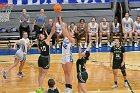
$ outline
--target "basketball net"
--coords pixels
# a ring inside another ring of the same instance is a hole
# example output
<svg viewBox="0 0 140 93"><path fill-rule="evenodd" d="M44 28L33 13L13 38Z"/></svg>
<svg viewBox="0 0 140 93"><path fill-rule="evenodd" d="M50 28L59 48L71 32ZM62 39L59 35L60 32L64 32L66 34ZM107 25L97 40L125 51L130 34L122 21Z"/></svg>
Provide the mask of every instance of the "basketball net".
<svg viewBox="0 0 140 93"><path fill-rule="evenodd" d="M13 9L13 4L0 4L0 22L5 22L9 21L10 14L12 9Z"/></svg>

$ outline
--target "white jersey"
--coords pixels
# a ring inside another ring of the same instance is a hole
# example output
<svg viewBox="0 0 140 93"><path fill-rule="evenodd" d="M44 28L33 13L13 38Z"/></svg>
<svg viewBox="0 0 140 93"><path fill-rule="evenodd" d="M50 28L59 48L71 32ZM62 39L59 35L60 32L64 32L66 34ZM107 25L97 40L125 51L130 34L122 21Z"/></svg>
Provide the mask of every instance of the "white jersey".
<svg viewBox="0 0 140 93"><path fill-rule="evenodd" d="M27 54L27 50L29 43L29 39L28 38L26 39L23 38L19 40L20 49L17 51L20 51L24 53L25 54Z"/></svg>
<svg viewBox="0 0 140 93"><path fill-rule="evenodd" d="M56 32L62 33L62 27L61 26L57 21L56 26Z"/></svg>
<svg viewBox="0 0 140 93"><path fill-rule="evenodd" d="M132 31L132 29L133 19L129 17L128 20L125 18L122 19L122 21L124 24L124 30L128 32L131 31Z"/></svg>
<svg viewBox="0 0 140 93"><path fill-rule="evenodd" d="M108 25L110 23L106 22L106 24L103 24L103 22L101 23L102 29L103 31L107 31Z"/></svg>
<svg viewBox="0 0 140 93"><path fill-rule="evenodd" d="M136 31L139 32L140 32L140 22L139 24L136 20L134 23L134 24L136 27Z"/></svg>
<svg viewBox="0 0 140 93"><path fill-rule="evenodd" d="M62 48L62 55L72 55L72 43L70 43L68 38L66 36L63 41Z"/></svg>
<svg viewBox="0 0 140 93"><path fill-rule="evenodd" d="M114 22L113 21L112 25L115 32L119 32L120 28L119 29L120 25L121 24L117 23L116 27Z"/></svg>
<svg viewBox="0 0 140 93"><path fill-rule="evenodd" d="M90 29L89 33L90 32L96 32L97 26L99 24L95 23L94 25L91 23L89 23Z"/></svg>

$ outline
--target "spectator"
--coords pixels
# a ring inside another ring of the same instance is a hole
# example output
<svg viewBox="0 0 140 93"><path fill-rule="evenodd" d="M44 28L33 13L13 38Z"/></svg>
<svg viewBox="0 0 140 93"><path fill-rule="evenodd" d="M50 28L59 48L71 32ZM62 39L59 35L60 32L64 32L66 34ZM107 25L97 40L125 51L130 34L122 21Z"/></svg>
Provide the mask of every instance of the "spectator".
<svg viewBox="0 0 140 93"><path fill-rule="evenodd" d="M81 38L84 37L85 37L85 43L84 48L88 47L87 46L87 27L84 19L80 19L79 23L77 27L78 31L78 36L79 40L78 38L78 43L80 43L81 48L83 48L81 42Z"/></svg>
<svg viewBox="0 0 140 93"><path fill-rule="evenodd" d="M89 42L92 43L92 36L95 36L96 38L96 48L98 48L98 24L96 23L96 19L94 18L93 17L91 21L93 22L88 23L88 30L89 38ZM91 47L91 46L90 45L90 47Z"/></svg>
<svg viewBox="0 0 140 93"><path fill-rule="evenodd" d="M77 27L74 22L73 23L72 21L68 27L68 31L71 32L74 37L75 37L75 38L77 42L78 40L77 36L78 38L77 34L78 36L77 31ZM77 44L78 46L78 43Z"/></svg>
<svg viewBox="0 0 140 93"><path fill-rule="evenodd" d="M20 38L24 37L22 36L23 34L23 32L27 32L28 33L28 37L29 37L30 31L29 23L30 21L30 17L27 13L26 9L24 9L23 8L22 13L20 17L20 25L19 29L20 33Z"/></svg>
<svg viewBox="0 0 140 93"><path fill-rule="evenodd" d="M40 34L44 34L44 30L43 32L44 28L43 30L46 20L46 18L47 18L44 13L44 9L42 9L40 10L40 14L38 14L35 18L32 28L32 32L33 30L36 31L36 36L35 36L37 39L37 35Z"/></svg>
<svg viewBox="0 0 140 93"><path fill-rule="evenodd" d="M48 90L47 90L43 93L59 93L59 91L55 86L55 81L53 79L49 79L48 82L48 86L49 86Z"/></svg>
<svg viewBox="0 0 140 93"><path fill-rule="evenodd" d="M129 34L130 43L130 46L132 46L132 39L133 41L132 37L133 25L133 19L129 17L129 13L126 13L124 18L122 20L122 28L124 36L125 40L124 38L125 46L127 46L127 40Z"/></svg>
<svg viewBox="0 0 140 93"><path fill-rule="evenodd" d="M134 46L137 47L138 47L138 36L140 36L140 18L139 15L134 23L134 25L133 30L135 31L133 31L135 35L135 42Z"/></svg>
<svg viewBox="0 0 140 93"><path fill-rule="evenodd" d="M48 23L45 28L45 32L47 36L51 33L53 24L53 20L51 19L50 19L49 18ZM56 33L54 33L52 37L52 45L53 49L55 49L55 45Z"/></svg>
<svg viewBox="0 0 140 93"><path fill-rule="evenodd" d="M110 27L108 21L107 23L105 16L100 24L100 40L99 47L100 47L103 45L101 44L102 40L102 36L107 36L108 42L107 44L110 48Z"/></svg>
<svg viewBox="0 0 140 93"><path fill-rule="evenodd" d="M59 49L59 47L58 42L59 44L59 39L63 37L62 32L62 28L60 24L59 18L58 17L58 22L56 24L56 48ZM65 24L64 22L63 24Z"/></svg>
<svg viewBox="0 0 140 93"><path fill-rule="evenodd" d="M112 24L111 29L112 27L111 37L111 41L112 43L113 41L113 36L119 36L119 39L121 42L122 38L122 34L120 28L121 30L121 26L118 22L118 20L119 19L115 18L113 23ZM110 45L112 46L113 44L113 43Z"/></svg>

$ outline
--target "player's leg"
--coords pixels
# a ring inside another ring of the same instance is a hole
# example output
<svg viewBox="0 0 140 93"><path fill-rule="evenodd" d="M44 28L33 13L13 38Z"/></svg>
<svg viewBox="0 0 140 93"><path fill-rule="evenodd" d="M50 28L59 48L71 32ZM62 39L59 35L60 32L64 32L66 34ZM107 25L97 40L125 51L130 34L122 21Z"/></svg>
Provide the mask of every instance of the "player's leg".
<svg viewBox="0 0 140 93"><path fill-rule="evenodd" d="M87 32L84 32L85 39L85 43L84 48L88 47L87 46L87 42L88 36Z"/></svg>
<svg viewBox="0 0 140 93"><path fill-rule="evenodd" d="M134 32L134 39L135 43L134 46L137 47L138 47L138 33L136 32Z"/></svg>
<svg viewBox="0 0 140 93"><path fill-rule="evenodd" d="M100 32L100 37L99 38L100 40L99 47L102 47L102 43L101 45L102 39L102 34L104 33Z"/></svg>
<svg viewBox="0 0 140 93"><path fill-rule="evenodd" d="M56 37L56 33L54 33L52 37L52 45L53 49L55 49L55 45Z"/></svg>
<svg viewBox="0 0 140 93"><path fill-rule="evenodd" d="M108 45L110 48L110 32L105 32L107 33Z"/></svg>
<svg viewBox="0 0 140 93"><path fill-rule="evenodd" d="M132 35L132 31L127 33L129 34L129 35L130 45L131 47L132 45L133 39Z"/></svg>
<svg viewBox="0 0 140 93"><path fill-rule="evenodd" d="M88 93L86 86L86 83L79 83L79 85L83 93Z"/></svg>
<svg viewBox="0 0 140 93"><path fill-rule="evenodd" d="M121 72L123 76L124 82L124 86L127 87L128 87L127 81L126 70L125 71L126 67L125 69L125 63L124 66L123 66L119 69L121 69Z"/></svg>
<svg viewBox="0 0 140 93"><path fill-rule="evenodd" d="M95 33L96 41L96 48L100 47L98 45L98 33Z"/></svg>
<svg viewBox="0 0 140 93"><path fill-rule="evenodd" d="M19 61L19 59L17 58L15 58L14 62L15 63L11 65L8 69L3 71L3 76L6 80L6 78L8 74L12 69L18 65Z"/></svg>
<svg viewBox="0 0 140 93"><path fill-rule="evenodd" d="M82 93L82 90L80 86L80 84L79 82L77 88L78 86L78 93Z"/></svg>
<svg viewBox="0 0 140 93"><path fill-rule="evenodd" d="M126 47L127 45L127 39L128 33L126 31L124 34L124 41Z"/></svg>
<svg viewBox="0 0 140 93"><path fill-rule="evenodd" d="M112 88L117 88L118 86L117 81L118 69L113 69L114 81L114 86L113 84Z"/></svg>
<svg viewBox="0 0 140 93"><path fill-rule="evenodd" d="M92 39L93 33L89 32L91 33L88 33L89 39L89 43L92 43ZM90 47L91 47L91 46L90 45Z"/></svg>

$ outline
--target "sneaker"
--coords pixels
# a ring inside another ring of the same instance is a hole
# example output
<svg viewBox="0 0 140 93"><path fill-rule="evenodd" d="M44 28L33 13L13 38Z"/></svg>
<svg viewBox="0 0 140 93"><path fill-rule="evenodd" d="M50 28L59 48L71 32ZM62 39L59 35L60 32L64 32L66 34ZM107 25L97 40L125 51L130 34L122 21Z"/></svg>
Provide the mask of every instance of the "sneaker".
<svg viewBox="0 0 140 93"><path fill-rule="evenodd" d="M56 48L53 44L52 48L55 49Z"/></svg>
<svg viewBox="0 0 140 93"><path fill-rule="evenodd" d="M44 92L44 88L40 88L36 89L36 92L34 93L43 93Z"/></svg>
<svg viewBox="0 0 140 93"><path fill-rule="evenodd" d="M3 78L6 79L8 75L8 72L7 71L3 71Z"/></svg>
<svg viewBox="0 0 140 93"><path fill-rule="evenodd" d="M118 88L118 85L115 84L111 87L114 88Z"/></svg>
<svg viewBox="0 0 140 93"><path fill-rule="evenodd" d="M87 48L87 43L85 43L84 48Z"/></svg>
<svg viewBox="0 0 140 93"><path fill-rule="evenodd" d="M131 41L130 46L132 46L132 42Z"/></svg>
<svg viewBox="0 0 140 93"><path fill-rule="evenodd" d="M99 48L98 43L96 43L96 48Z"/></svg>
<svg viewBox="0 0 140 93"><path fill-rule="evenodd" d="M124 46L127 46L127 44L126 42Z"/></svg>
<svg viewBox="0 0 140 93"><path fill-rule="evenodd" d="M22 72L21 72L17 73L17 74L19 78L23 78L24 76Z"/></svg>
<svg viewBox="0 0 140 93"><path fill-rule="evenodd" d="M101 49L102 46L100 42L99 46Z"/></svg>
<svg viewBox="0 0 140 93"><path fill-rule="evenodd" d="M126 81L124 84L124 87L128 88L128 85Z"/></svg>
<svg viewBox="0 0 140 93"><path fill-rule="evenodd" d="M110 47L110 42L107 43L108 47Z"/></svg>
<svg viewBox="0 0 140 93"><path fill-rule="evenodd" d="M57 43L57 49L59 49L59 45Z"/></svg>
<svg viewBox="0 0 140 93"><path fill-rule="evenodd" d="M72 93L72 89L70 88L66 88L64 93Z"/></svg>
<svg viewBox="0 0 140 93"><path fill-rule="evenodd" d="M135 42L134 47L138 47L137 42L136 44Z"/></svg>

